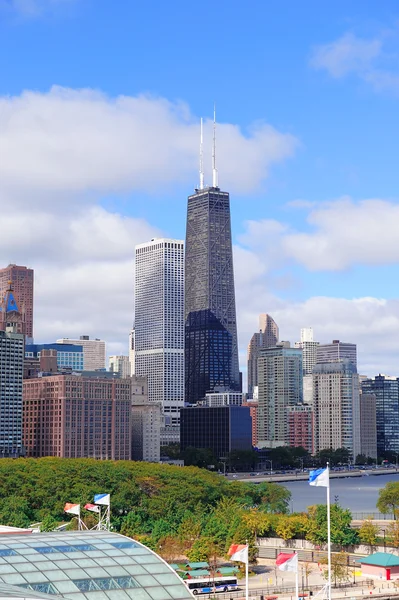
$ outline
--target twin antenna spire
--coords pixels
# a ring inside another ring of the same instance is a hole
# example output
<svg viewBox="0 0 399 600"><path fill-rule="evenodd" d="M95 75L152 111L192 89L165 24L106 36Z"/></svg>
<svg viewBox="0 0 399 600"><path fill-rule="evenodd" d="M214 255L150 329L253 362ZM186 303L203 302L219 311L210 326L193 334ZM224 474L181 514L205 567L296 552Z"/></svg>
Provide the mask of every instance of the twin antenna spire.
<svg viewBox="0 0 399 600"><path fill-rule="evenodd" d="M218 187L218 172L216 168L216 110L214 105L213 131L212 161L212 187ZM203 153L203 120L201 117L200 126L200 155L199 178L200 179L199 188L200 190L204 189L204 176Z"/></svg>

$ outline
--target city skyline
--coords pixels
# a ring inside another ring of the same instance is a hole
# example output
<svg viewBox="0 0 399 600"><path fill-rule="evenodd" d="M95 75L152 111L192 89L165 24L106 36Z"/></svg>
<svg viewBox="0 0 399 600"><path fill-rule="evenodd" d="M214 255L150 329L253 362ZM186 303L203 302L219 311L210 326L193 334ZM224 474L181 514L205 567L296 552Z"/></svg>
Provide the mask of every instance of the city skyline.
<svg viewBox="0 0 399 600"><path fill-rule="evenodd" d="M238 332L241 367L245 370L246 348L260 313L267 312L280 324L280 338L296 341L300 327L312 326L321 342L337 338L358 344L360 372L372 375L381 371L397 376L399 309L395 284L399 249L394 228L397 212L395 155L397 86L395 57L398 51L397 4L389 0L381 7L368 0L323 7L313 0L302 10L291 4L254 2L255 21L245 7L233 6L227 14L208 0L202 6L204 20L212 17L227 26L200 51L190 43L194 8L178 0L175 20L162 7L155 23L147 5L134 9L126 2L112 13L106 0L32 1L30 14L20 2L0 2L0 55L13 55L12 65L4 63L0 92L0 152L5 149L0 167L0 201L5 232L0 241L0 264L19 263L35 269L35 341L39 343L79 335L81 331L108 341L110 355L126 354L126 333L131 326L131 296L134 246L154 237L184 238L186 197L197 184L199 124L203 116L205 184L210 184L213 101L218 107L218 166L224 188L231 192ZM110 44L104 45L94 31L110 28ZM106 317L110 301L118 314L118 323ZM155 40L163 39L161 54ZM198 86L199 77L206 79L206 85ZM130 60L141 53L143 61Z"/></svg>

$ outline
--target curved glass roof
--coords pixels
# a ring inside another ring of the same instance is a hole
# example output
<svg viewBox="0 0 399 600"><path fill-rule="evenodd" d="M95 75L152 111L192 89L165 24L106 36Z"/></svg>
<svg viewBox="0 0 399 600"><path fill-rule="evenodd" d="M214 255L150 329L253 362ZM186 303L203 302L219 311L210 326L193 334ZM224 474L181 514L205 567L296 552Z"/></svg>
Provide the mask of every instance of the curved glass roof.
<svg viewBox="0 0 399 600"><path fill-rule="evenodd" d="M171 567L156 554L140 543L122 535L105 531L74 531L49 533L0 536L0 597L6 597L2 591L9 585L19 589L22 597L32 597L32 592L37 593L37 598L48 597L49 594L72 600L122 600L126 599L143 600L188 600L194 597Z"/></svg>

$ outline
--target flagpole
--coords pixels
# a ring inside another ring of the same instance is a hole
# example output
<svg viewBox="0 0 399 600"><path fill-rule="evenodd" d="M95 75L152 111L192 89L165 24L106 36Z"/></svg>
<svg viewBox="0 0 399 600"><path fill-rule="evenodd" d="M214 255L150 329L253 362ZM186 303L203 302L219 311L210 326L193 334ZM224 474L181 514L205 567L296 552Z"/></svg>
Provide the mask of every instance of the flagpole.
<svg viewBox="0 0 399 600"><path fill-rule="evenodd" d="M296 595L296 596L295 600L298 600L299 594L299 569L298 558L297 560L297 565L295 577ZM297 552L296 555L298 556Z"/></svg>
<svg viewBox="0 0 399 600"><path fill-rule="evenodd" d="M246 600L250 599L249 598L249 582L248 584L249 576L249 566L248 568L249 562L249 546L248 541L246 541L247 551L247 553L245 565L245 579L246 597L245 595Z"/></svg>
<svg viewBox="0 0 399 600"><path fill-rule="evenodd" d="M331 531L330 508L330 486L329 467L329 463L327 462L328 479L327 480L327 519L328 551L328 583L327 600L331 600Z"/></svg>

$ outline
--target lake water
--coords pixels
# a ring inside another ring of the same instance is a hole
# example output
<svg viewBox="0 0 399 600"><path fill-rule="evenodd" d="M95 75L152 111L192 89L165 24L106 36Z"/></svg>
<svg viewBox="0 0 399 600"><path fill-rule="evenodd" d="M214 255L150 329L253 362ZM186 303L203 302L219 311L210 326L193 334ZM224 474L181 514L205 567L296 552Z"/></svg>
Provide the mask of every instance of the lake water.
<svg viewBox="0 0 399 600"><path fill-rule="evenodd" d="M374 475L358 477L342 478L335 478L330 480L330 494L332 503L336 501L344 508L349 508L352 513L374 513L378 512L376 505L380 489L385 486L388 481L399 481L399 473L396 475ZM294 512L304 511L309 505L316 504L322 504L326 502L326 488L309 486L308 481L294 481L281 483L292 493L290 505L290 510Z"/></svg>

